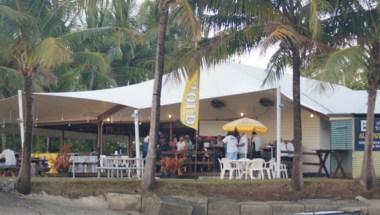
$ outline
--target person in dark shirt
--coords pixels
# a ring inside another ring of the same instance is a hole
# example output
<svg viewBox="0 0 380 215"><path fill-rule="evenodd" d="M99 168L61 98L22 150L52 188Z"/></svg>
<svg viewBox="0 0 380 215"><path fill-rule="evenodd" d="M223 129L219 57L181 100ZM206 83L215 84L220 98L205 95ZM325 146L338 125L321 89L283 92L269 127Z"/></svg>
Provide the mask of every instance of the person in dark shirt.
<svg viewBox="0 0 380 215"><path fill-rule="evenodd" d="M166 142L164 138L161 138L159 142L159 147L158 147L156 156L157 160L161 160L162 152L169 151L173 150L172 149L168 143Z"/></svg>

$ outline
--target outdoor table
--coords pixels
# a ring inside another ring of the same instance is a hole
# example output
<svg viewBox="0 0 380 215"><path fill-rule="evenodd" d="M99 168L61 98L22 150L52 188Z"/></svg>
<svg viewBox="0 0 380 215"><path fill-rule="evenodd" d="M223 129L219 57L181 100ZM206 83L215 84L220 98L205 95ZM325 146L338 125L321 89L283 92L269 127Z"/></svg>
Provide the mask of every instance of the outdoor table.
<svg viewBox="0 0 380 215"><path fill-rule="evenodd" d="M221 155L220 151L218 147L210 147L208 151L206 152L202 150L203 151L194 151L194 150L190 152L189 151L181 152L173 151L173 150L161 152L161 158L166 157L181 159L179 158L185 158L184 165L186 168L186 173L196 174L199 172L209 172L217 169L217 156ZM162 164L158 161L157 160L156 165L160 165Z"/></svg>
<svg viewBox="0 0 380 215"><path fill-rule="evenodd" d="M331 177L330 176L326 167L326 162L329 155L331 154L332 157L334 157L337 166L332 175L332 177L336 177L337 174L340 170L341 172L343 177L346 178L346 175L342 164L344 160L344 155L347 151L348 150L344 150L334 149L335 150L329 149L318 149L320 150L315 150L317 155L319 159L319 165L318 174L321 174L323 169L327 177Z"/></svg>
<svg viewBox="0 0 380 215"><path fill-rule="evenodd" d="M99 171L104 170L108 171L107 172L107 177L113 177L115 171L116 175L116 178L120 178L119 177L123 178L123 172L124 170L128 174L128 178L132 177L131 176L132 171L139 171L139 170L143 172L144 168L144 159L119 156L108 156L104 158L103 157L104 166L101 166L97 168L98 173L98 177L100 177L100 175ZM139 168L138 170L137 163L140 162Z"/></svg>
<svg viewBox="0 0 380 215"><path fill-rule="evenodd" d="M98 164L98 160L97 156L89 155L74 155L70 157L72 177L73 178L75 178L77 173L81 173L85 174L90 173L96 173L96 168Z"/></svg>
<svg viewBox="0 0 380 215"><path fill-rule="evenodd" d="M247 179L249 175L249 166L252 161L253 160L247 159L241 159L237 160L231 160L232 165L236 165L238 167L239 175L239 179L241 179L245 174L245 179Z"/></svg>
<svg viewBox="0 0 380 215"><path fill-rule="evenodd" d="M330 176L326 167L326 162L328 157L331 152L331 150L329 149L318 149L320 150L315 150L319 160L319 165L318 174L322 174L322 170L324 171L327 177L331 177Z"/></svg>
<svg viewBox="0 0 380 215"><path fill-rule="evenodd" d="M343 177L346 178L346 175L344 170L343 165L344 156L347 151L348 150L332 150L332 152L331 152L336 161L337 166L332 176L332 177L336 177L336 176L340 169Z"/></svg>

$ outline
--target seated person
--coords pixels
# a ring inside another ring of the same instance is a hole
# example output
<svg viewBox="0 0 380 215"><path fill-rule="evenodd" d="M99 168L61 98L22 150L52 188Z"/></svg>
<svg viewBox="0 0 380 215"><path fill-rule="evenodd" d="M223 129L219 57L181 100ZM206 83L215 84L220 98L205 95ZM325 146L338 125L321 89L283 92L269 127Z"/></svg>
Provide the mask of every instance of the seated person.
<svg viewBox="0 0 380 215"><path fill-rule="evenodd" d="M0 160L5 160L4 162L0 162L0 168L15 167L17 163L16 158L14 151L9 149L5 149L0 155Z"/></svg>
<svg viewBox="0 0 380 215"><path fill-rule="evenodd" d="M203 142L203 149L204 153L203 160L208 159L209 157L209 153L211 145L212 139L213 138L209 137Z"/></svg>
<svg viewBox="0 0 380 215"><path fill-rule="evenodd" d="M8 175L9 172L12 177L15 177L16 171L15 173L12 169L16 170L17 164L16 157L14 151L9 149L5 149L0 155L0 172L1 170L0 176Z"/></svg>

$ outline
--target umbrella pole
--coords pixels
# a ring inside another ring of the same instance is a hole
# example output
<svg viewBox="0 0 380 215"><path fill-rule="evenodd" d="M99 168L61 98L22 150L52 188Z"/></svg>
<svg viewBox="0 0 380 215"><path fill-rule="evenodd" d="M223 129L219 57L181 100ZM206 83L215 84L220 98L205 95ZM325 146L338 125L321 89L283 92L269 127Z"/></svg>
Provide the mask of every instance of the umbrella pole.
<svg viewBox="0 0 380 215"><path fill-rule="evenodd" d="M198 130L196 130L195 135L195 165L194 174L194 178L197 179L197 156L198 152L197 154L198 150L198 141L199 137L198 139L199 133L199 125L198 126ZM197 123L199 124L199 122Z"/></svg>

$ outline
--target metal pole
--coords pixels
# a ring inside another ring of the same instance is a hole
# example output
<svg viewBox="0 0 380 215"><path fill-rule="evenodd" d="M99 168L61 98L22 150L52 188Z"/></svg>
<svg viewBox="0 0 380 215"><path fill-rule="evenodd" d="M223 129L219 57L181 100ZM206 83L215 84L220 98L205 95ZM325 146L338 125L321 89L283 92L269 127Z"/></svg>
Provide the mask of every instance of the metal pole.
<svg viewBox="0 0 380 215"><path fill-rule="evenodd" d="M137 177L140 178L141 178L142 174L141 173L141 165L142 167L140 160L141 159L140 152L139 134L139 123L138 110L134 110L134 114L133 112L132 117L134 118L135 132L135 143L136 159L137 165L136 163L137 171Z"/></svg>
<svg viewBox="0 0 380 215"><path fill-rule="evenodd" d="M23 101L22 90L18 90L18 98L19 114L19 120L18 118L20 130L21 145L21 149L23 150L24 142L24 134L25 136L24 129L24 125L23 108Z"/></svg>
<svg viewBox="0 0 380 215"><path fill-rule="evenodd" d="M170 118L169 127L169 142L173 140L173 130L172 121Z"/></svg>
<svg viewBox="0 0 380 215"><path fill-rule="evenodd" d="M277 167L276 176L278 178L280 178L280 171L279 171L281 163L281 151L280 147L281 135L281 92L280 87L278 84L276 91L276 137L277 141L276 150L276 163Z"/></svg>

